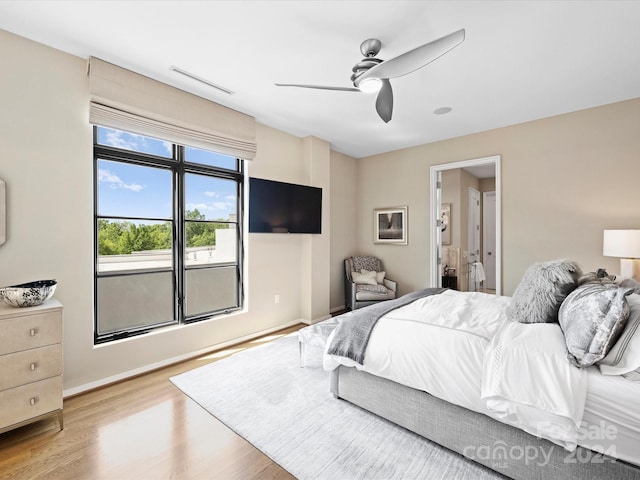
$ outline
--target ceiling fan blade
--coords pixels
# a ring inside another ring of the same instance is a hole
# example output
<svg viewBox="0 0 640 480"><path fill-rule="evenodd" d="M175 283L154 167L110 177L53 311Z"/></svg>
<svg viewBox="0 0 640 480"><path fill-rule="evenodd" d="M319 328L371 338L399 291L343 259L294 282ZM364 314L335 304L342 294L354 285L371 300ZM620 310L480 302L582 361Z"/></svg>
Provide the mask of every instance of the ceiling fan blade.
<svg viewBox="0 0 640 480"><path fill-rule="evenodd" d="M320 89L324 90L345 91L349 91L360 92L360 89L351 87L344 87L322 86L317 85L295 84L286 84L276 83L275 86L290 87L298 87L303 88Z"/></svg>
<svg viewBox="0 0 640 480"><path fill-rule="evenodd" d="M391 120L392 116L393 106L393 93L391 85L389 79L382 79L382 86L378 94L376 101L376 110L379 115L384 122L387 123Z"/></svg>
<svg viewBox="0 0 640 480"><path fill-rule="evenodd" d="M407 52L389 60L383 62L369 69L358 78L359 82L367 78L377 78L384 79L400 77L410 73L430 63L446 53L461 43L465 38L465 30L462 29L421 46Z"/></svg>

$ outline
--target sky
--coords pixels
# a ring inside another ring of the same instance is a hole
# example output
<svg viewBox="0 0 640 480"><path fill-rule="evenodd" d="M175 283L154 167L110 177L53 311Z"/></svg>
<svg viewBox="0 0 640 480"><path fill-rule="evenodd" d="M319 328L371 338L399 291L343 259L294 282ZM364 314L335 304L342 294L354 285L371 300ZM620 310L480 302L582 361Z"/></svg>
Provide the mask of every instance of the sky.
<svg viewBox="0 0 640 480"><path fill-rule="evenodd" d="M172 215L172 176L169 170L139 166L104 160L98 160L98 215L133 217L145 217L161 219L170 219ZM185 202L187 211L196 209L209 220L227 219L230 214L236 213L236 183L232 181L191 174L187 174L186 179ZM171 143L143 136L100 127L98 131L98 143L105 145L172 158ZM186 160L194 162L231 168L235 168L235 158L203 150L187 147L186 152Z"/></svg>

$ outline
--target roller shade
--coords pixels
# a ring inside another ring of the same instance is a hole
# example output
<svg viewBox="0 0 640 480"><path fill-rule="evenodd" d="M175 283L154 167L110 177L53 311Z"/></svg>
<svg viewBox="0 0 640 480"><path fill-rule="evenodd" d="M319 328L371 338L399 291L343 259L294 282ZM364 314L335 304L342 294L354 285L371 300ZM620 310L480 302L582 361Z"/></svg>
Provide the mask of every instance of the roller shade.
<svg viewBox="0 0 640 480"><path fill-rule="evenodd" d="M93 57L89 61L89 77L91 101L89 121L93 124L124 130L181 144L215 151L243 159L251 160L256 156L255 125L254 118L168 85Z"/></svg>

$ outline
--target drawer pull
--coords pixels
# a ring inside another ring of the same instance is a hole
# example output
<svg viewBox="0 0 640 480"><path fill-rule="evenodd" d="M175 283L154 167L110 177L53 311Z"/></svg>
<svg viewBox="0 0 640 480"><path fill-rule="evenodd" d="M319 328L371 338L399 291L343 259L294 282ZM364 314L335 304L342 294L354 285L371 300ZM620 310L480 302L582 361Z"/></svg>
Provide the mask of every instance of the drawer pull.
<svg viewBox="0 0 640 480"><path fill-rule="evenodd" d="M33 406L37 403L38 399L37 397L31 397L29 400L31 406Z"/></svg>
<svg viewBox="0 0 640 480"><path fill-rule="evenodd" d="M30 336L34 337L38 332L37 328L34 328L30 329Z"/></svg>
<svg viewBox="0 0 640 480"><path fill-rule="evenodd" d="M35 371L38 365L36 362L32 362L30 365L30 369L31 371Z"/></svg>

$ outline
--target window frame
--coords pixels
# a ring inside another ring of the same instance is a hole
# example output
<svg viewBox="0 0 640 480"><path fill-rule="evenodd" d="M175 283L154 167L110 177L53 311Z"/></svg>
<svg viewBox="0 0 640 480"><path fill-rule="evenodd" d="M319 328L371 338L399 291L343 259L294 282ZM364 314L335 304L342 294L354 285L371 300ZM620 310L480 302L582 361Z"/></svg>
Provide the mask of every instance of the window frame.
<svg viewBox="0 0 640 480"><path fill-rule="evenodd" d="M212 318L219 315L231 313L242 309L244 304L244 233L243 229L245 176L243 159L235 158L236 170L185 161L185 148L199 148L172 143L172 157L165 157L106 145L98 144L98 128L112 128L93 125L93 231L94 253L94 344L100 344L144 334L168 326L183 326ZM214 178L234 181L236 185L236 221L200 220L205 223L210 222L236 224L236 261L216 263L215 266L207 265L187 265L186 255L186 177L190 173ZM98 302L98 282L100 278L150 274L151 273L172 272L173 306L173 321L162 322L105 333L99 333ZM107 215L100 215L98 210L99 192L98 166L100 160L110 161L153 168L158 168L170 171L172 180L172 219L148 217L135 217ZM102 219L118 219L136 221L171 221L171 231L172 245L171 250L172 262L171 267L162 267L142 269L138 271L99 271L99 260L98 222ZM229 268L232 265L236 270L236 305L187 316L185 302L187 271L193 269ZM129 131L121 130L126 133L135 133Z"/></svg>

